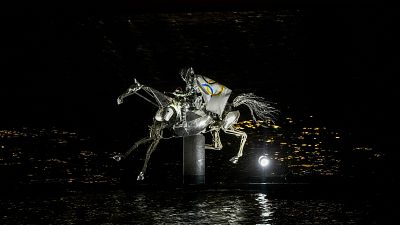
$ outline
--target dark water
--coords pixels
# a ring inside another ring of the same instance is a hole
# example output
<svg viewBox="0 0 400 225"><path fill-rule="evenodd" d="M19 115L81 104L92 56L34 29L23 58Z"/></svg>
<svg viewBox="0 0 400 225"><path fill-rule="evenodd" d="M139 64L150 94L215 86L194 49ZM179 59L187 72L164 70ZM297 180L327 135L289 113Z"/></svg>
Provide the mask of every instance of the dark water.
<svg viewBox="0 0 400 225"><path fill-rule="evenodd" d="M255 191L232 189L209 189L187 190L183 189L167 190L160 188L160 190L143 190L135 191L123 189L105 190L70 190L49 194L42 194L30 196L21 196L3 199L0 204L1 213L0 224L383 224L390 223L392 216L389 209L369 198L348 200L342 198L334 199L330 198L318 199L297 197L293 198L278 198L270 197L267 191Z"/></svg>
<svg viewBox="0 0 400 225"><path fill-rule="evenodd" d="M144 147L137 152L128 160L118 163L110 159L113 155L125 149L120 141L104 141L62 129L40 129L24 128L2 130L0 161L1 190L0 199L0 224L235 224L391 224L397 208L393 193L397 192L391 183L368 183L353 185L349 183L337 183L333 180L328 183L275 183L271 176L267 178L268 184L243 182L255 181L249 178L254 175L262 176L251 158L257 158L259 152L250 146L256 143L251 132L245 155L236 166L228 161L236 151L236 144L226 145L222 151L207 151L206 176L207 186L193 187L182 186L182 155L179 140L166 140L152 156L144 182L138 184L135 179L143 164ZM232 139L224 139L224 142L233 141Z"/></svg>
<svg viewBox="0 0 400 225"><path fill-rule="evenodd" d="M198 188L182 186L182 167L179 140L167 140L153 156L144 183L136 183L135 179L142 165L144 149L136 153L133 159L118 163L110 159L117 152L112 149L124 149L118 141L107 143L69 131L54 128L53 130L24 128L2 131L0 162L1 187L0 202L0 224L231 224L389 224L397 208L391 190L385 183L360 184L353 186L349 183L332 183L309 184L284 183L252 184L239 182L251 181L248 176L261 172L253 168L251 157L256 155L256 149L249 148L239 164L234 165L228 160L235 151L236 145L226 147L224 151L215 151L207 152L206 185ZM256 141L250 138L250 145ZM170 148L176 144L176 151ZM167 154L162 152L168 150L172 150ZM268 177L269 182L274 181Z"/></svg>

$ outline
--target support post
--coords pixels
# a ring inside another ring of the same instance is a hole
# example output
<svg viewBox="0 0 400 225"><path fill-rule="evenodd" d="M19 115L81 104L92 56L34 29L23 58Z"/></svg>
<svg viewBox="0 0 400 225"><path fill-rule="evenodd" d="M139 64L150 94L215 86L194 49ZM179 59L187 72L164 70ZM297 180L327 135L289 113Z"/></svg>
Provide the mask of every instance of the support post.
<svg viewBox="0 0 400 225"><path fill-rule="evenodd" d="M194 135L183 137L183 183L186 185L196 185L205 183L205 138L203 134Z"/></svg>

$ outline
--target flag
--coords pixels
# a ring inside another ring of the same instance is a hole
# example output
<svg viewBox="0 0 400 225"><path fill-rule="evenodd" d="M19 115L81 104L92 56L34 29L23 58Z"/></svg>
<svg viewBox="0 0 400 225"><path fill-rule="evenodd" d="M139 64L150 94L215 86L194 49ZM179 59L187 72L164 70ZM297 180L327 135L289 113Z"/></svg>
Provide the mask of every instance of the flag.
<svg viewBox="0 0 400 225"><path fill-rule="evenodd" d="M204 100L206 105L206 110L217 114L221 116L224 110L228 100L232 91L230 89L223 85L207 77L199 75L197 75L196 78L196 82L197 86L201 91Z"/></svg>

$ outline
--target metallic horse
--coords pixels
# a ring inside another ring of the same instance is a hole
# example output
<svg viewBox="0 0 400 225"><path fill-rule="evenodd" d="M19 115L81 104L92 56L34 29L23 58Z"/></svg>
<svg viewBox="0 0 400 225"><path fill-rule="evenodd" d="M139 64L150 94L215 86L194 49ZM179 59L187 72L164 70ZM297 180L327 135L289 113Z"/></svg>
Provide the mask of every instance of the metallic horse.
<svg viewBox="0 0 400 225"><path fill-rule="evenodd" d="M243 153L243 149L248 135L234 127L238 120L240 115L239 111L233 109L241 105L245 105L249 108L254 121L256 121L256 116L264 121L274 121L277 110L268 102L263 98L250 93L239 94L231 103L227 102L231 92L230 89L206 77L194 73L193 68L182 69L180 73L181 77L186 83L186 90L177 89L171 93L163 93L151 87L147 86L141 84L135 79L133 84L116 100L118 105L123 103L124 98L135 94L158 108L157 112L153 118L153 122L149 127L149 135L136 142L123 154L114 155L113 159L119 161L127 157L136 149L141 145L150 142L143 167L136 180L143 180L151 154L153 153L161 139L166 139L163 135L163 129L171 129L173 132L173 137L183 137L187 136L207 133L211 133L212 137L212 144L206 144L205 149L221 150L223 146L220 139L220 131L240 137L241 141L237 155L229 159L233 163L237 163ZM139 91L143 92L147 95L142 95Z"/></svg>

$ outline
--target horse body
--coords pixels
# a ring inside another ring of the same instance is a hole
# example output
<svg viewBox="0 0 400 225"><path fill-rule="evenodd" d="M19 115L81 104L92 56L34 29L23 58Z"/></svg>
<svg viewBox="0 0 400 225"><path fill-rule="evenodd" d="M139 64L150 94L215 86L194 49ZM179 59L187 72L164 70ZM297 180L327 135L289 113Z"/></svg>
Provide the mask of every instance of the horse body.
<svg viewBox="0 0 400 225"><path fill-rule="evenodd" d="M182 137L210 132L212 136L212 144L206 144L205 149L221 150L223 146L220 139L220 131L240 137L241 139L238 153L229 160L236 164L243 153L243 149L248 135L245 132L235 129L234 125L238 120L240 116L240 112L231 108L241 105L245 105L249 107L254 120L255 120L255 114L263 119L272 119L276 109L262 98L253 94L242 94L236 97L232 103L228 103L228 105L220 115L211 112L206 109L207 107L198 91L196 92L193 85L187 82L190 79L190 74L185 74L184 80L188 83L186 92L176 90L172 96L168 96L150 87L139 84L136 79L134 83L117 99L117 103L121 104L124 98L134 94L138 95L152 104L159 107L153 119L153 124L149 126L149 135L134 143L134 145L123 154L112 157L117 161L127 157L136 149L141 145L146 143L151 142L147 150L145 161L142 169L136 180L143 180L147 165L151 155L156 148L160 140L163 139L163 131L166 127L172 129L175 137ZM155 102L138 93L139 90L143 90L151 97L156 100Z"/></svg>

